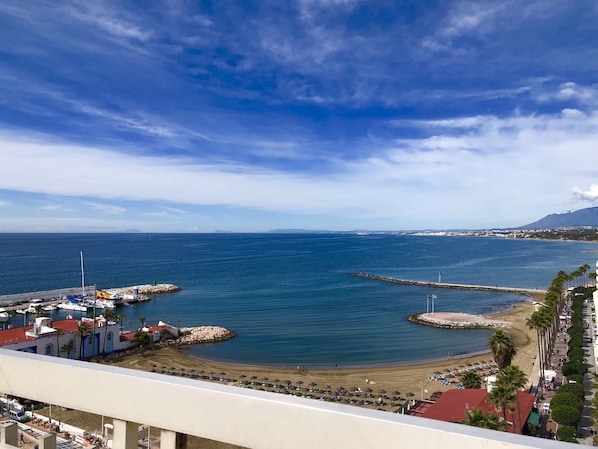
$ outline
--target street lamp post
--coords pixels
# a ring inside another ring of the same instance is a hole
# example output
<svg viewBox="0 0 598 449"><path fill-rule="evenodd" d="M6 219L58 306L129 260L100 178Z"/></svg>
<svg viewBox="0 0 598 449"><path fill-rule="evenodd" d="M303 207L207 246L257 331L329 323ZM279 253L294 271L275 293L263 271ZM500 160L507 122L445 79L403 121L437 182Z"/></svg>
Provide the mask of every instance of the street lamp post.
<svg viewBox="0 0 598 449"><path fill-rule="evenodd" d="M426 313L429 313L429 309L430 299L431 301L431 312L433 315L434 311L434 301L437 297L436 295L432 294L431 295L427 295L427 308Z"/></svg>

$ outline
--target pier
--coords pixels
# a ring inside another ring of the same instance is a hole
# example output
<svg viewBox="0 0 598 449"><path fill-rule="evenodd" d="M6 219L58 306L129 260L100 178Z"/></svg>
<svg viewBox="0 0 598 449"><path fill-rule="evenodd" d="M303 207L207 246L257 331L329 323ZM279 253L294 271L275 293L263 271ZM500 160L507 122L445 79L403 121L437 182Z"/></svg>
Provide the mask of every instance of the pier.
<svg viewBox="0 0 598 449"><path fill-rule="evenodd" d="M511 287L477 285L461 284L438 282L417 281L400 279L391 277L387 277L363 273L352 273L353 276L365 278L380 281L409 285L434 288L444 288L466 290L487 291L509 293L515 293L523 295L542 294L546 294L546 290Z"/></svg>

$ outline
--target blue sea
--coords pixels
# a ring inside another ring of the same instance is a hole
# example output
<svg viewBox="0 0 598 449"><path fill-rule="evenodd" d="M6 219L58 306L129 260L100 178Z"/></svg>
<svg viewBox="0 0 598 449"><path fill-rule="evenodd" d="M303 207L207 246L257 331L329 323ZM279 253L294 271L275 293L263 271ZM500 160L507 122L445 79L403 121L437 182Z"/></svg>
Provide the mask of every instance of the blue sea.
<svg viewBox="0 0 598 449"><path fill-rule="evenodd" d="M422 281L437 281L440 274L443 282L546 289L559 270L572 271L587 263L595 267L598 245L591 243L527 240L477 237L329 234L0 234L0 295L81 286L80 251L84 252L86 284L96 284L99 289L156 283L177 283L183 290L175 294L157 295L151 302L124 307L119 312L126 314L125 327L131 329L139 326L138 317L146 317L150 325L162 320L177 326L219 325L234 330L238 336L226 342L192 347L189 354L199 357L244 364L312 367L394 365L446 358L448 353L461 354L486 351L489 331L436 329L407 322L408 315L426 310L426 295L436 294L435 310L486 314L506 309L527 298L513 294L426 288L382 282L351 276L357 272ZM22 325L24 318L17 314L12 322Z"/></svg>

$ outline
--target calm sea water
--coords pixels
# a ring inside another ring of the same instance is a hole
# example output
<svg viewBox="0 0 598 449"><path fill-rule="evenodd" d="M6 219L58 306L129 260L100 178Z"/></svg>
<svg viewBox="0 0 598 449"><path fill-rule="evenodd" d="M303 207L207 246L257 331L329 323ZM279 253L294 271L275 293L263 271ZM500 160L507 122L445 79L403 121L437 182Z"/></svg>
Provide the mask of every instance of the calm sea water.
<svg viewBox="0 0 598 449"><path fill-rule="evenodd" d="M520 295L425 288L379 282L350 276L355 272L434 282L440 274L444 282L536 288L546 288L559 270L571 271L586 263L595 266L598 246L592 243L509 240L496 238L333 234L175 234L163 235L129 234L0 234L0 295L79 286L81 281L79 252L84 251L86 283L108 288L156 282L174 283L184 288L180 293L156 296L151 302L123 308L126 328L139 327L138 317L145 316L150 324L162 320L178 326L219 325L235 330L237 337L224 343L189 348L191 355L232 362L292 366L346 366L403 364L446 357L449 352L460 354L485 350L489 332L481 330L441 330L409 323L406 319L409 314L425 311L427 294L437 294L436 310L486 314L507 308L525 299ZM22 324L23 316L16 316L13 321Z"/></svg>

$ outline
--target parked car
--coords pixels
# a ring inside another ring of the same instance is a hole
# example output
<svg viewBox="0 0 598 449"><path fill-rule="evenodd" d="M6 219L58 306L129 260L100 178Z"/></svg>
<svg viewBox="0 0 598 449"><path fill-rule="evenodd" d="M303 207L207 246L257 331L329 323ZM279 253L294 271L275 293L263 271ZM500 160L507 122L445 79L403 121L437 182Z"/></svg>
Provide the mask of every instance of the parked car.
<svg viewBox="0 0 598 449"><path fill-rule="evenodd" d="M24 411L20 410L10 410L8 415L10 419L14 420L15 421L23 423L28 421L31 419L29 415L27 415Z"/></svg>

